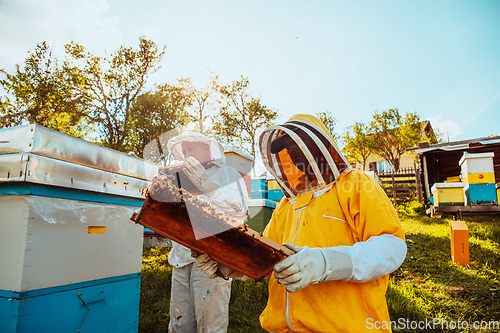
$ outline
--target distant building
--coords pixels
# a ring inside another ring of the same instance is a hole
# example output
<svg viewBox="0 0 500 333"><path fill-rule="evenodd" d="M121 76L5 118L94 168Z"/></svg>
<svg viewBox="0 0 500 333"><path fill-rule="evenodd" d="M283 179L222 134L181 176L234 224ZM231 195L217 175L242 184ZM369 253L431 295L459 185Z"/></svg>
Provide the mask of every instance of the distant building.
<svg viewBox="0 0 500 333"><path fill-rule="evenodd" d="M365 166L365 170L368 171L380 172L389 171L393 169L393 167L390 162L385 160L381 157L374 153L372 153L368 158ZM427 120L422 122L422 128L420 133L422 138L421 142L426 142L437 143L435 134L430 123L431 122ZM400 169L409 168L414 168L415 159L413 154L403 154L400 159ZM363 165L356 161L355 166L358 170L363 170Z"/></svg>

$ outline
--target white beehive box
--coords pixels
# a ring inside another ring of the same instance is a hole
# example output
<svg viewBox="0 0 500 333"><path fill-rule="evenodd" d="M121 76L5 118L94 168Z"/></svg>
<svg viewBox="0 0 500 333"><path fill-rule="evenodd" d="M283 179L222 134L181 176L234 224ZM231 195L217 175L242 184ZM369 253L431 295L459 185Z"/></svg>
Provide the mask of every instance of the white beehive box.
<svg viewBox="0 0 500 333"><path fill-rule="evenodd" d="M224 150L225 158L225 164L227 167L231 167L235 169L239 172L243 179L245 183L247 188L247 192L250 193L251 189L251 172L253 167L254 159L252 155L245 152L240 149L231 146L227 146Z"/></svg>
<svg viewBox="0 0 500 333"><path fill-rule="evenodd" d="M143 228L130 220L132 213L140 209L144 198L141 190L147 187L149 181L157 172L157 166L144 160L36 125L0 129L0 281L0 332L78 331L82 326L86 331L101 332L137 331L143 236ZM81 311L88 305L92 311Z"/></svg>
<svg viewBox="0 0 500 333"><path fill-rule="evenodd" d="M0 221L1 234L0 239L0 289L18 292L52 287L135 273L140 272L142 259L142 238L143 228L129 220L136 207L36 196L11 195L0 197L0 210L2 214Z"/></svg>
<svg viewBox="0 0 500 333"><path fill-rule="evenodd" d="M462 157L459 162L461 169L462 179L466 174L487 173L493 173L494 171L493 161L494 153L475 153L473 154L469 153L465 153Z"/></svg>

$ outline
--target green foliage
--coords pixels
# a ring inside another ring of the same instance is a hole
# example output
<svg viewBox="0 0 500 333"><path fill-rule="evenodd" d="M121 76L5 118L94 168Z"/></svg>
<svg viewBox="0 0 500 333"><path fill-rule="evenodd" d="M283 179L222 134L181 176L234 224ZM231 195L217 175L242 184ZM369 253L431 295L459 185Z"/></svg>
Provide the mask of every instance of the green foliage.
<svg viewBox="0 0 500 333"><path fill-rule="evenodd" d="M340 138L338 134L336 132L335 127L337 123L337 119L333 116L331 112L327 110L323 111L325 112L317 112L316 115L325 126L334 139L337 143Z"/></svg>
<svg viewBox="0 0 500 333"><path fill-rule="evenodd" d="M159 163L161 159L165 158L167 153L166 144L169 138L178 134L177 131L170 132L188 122L188 116L186 109L190 102L189 98L182 86L178 85L163 84L150 91L138 96L132 104L130 111L130 134L125 140L126 145L131 154ZM162 147L162 154L159 150L158 147Z"/></svg>
<svg viewBox="0 0 500 333"><path fill-rule="evenodd" d="M8 94L0 98L0 127L14 126L29 123L34 123L79 137L83 137L84 118L85 114L82 101L74 87L82 87L82 80L65 66L59 67L56 60L53 56L46 42L38 43L34 51L29 51L23 67L16 65L16 74L10 74L1 68L0 73L6 77L0 81L0 85Z"/></svg>
<svg viewBox="0 0 500 333"><path fill-rule="evenodd" d="M211 118L210 113L215 109L215 105L220 104L220 95L218 91L220 85L218 75L211 72L209 75L209 82L207 86L203 88L195 88L191 78L184 78L179 81L189 99L188 113L190 121L193 122L194 127L189 129L191 131L200 133L210 137L213 135L213 131L211 123Z"/></svg>
<svg viewBox="0 0 500 333"><path fill-rule="evenodd" d="M422 216L426 211L426 207L421 203L417 201L409 201L411 202L396 204L395 206L399 214L403 216Z"/></svg>
<svg viewBox="0 0 500 333"><path fill-rule="evenodd" d="M241 80L234 81L230 84L219 86L219 91L225 100L225 104L221 108L218 115L214 119L214 130L218 140L224 143L234 145L247 151L254 156L256 155L259 131L273 125L275 120L278 116L278 112L262 105L260 99L256 99L249 96L247 92L249 82L247 78L241 77Z"/></svg>
<svg viewBox="0 0 500 333"><path fill-rule="evenodd" d="M139 47L136 51L131 47L124 45L107 57L100 57L85 51L84 47L74 42L65 45L66 53L69 59L64 65L71 69L75 78L82 78L83 84L77 87L77 92L85 104L89 119L97 125L99 133L101 144L116 150L123 151L127 150L126 142L130 133L130 121L132 104L142 91L149 75L160 68L159 64L164 54L164 48L161 52L154 42L143 37L139 38Z"/></svg>
<svg viewBox="0 0 500 333"><path fill-rule="evenodd" d="M391 163L395 170L399 170L399 161L401 156L405 153L405 149L414 146L420 142L422 138L421 134L422 126L419 117L416 113L406 113L404 116L400 115L399 110L397 108L379 112L374 112L373 119L370 123L371 146L372 150L387 161Z"/></svg>
<svg viewBox="0 0 500 333"><path fill-rule="evenodd" d="M345 132L343 136L343 139L346 145L343 151L347 158L349 162L357 162L362 164L364 171L368 158L373 150L373 138L369 134L368 127L364 123L360 122L355 122L355 124L349 127Z"/></svg>

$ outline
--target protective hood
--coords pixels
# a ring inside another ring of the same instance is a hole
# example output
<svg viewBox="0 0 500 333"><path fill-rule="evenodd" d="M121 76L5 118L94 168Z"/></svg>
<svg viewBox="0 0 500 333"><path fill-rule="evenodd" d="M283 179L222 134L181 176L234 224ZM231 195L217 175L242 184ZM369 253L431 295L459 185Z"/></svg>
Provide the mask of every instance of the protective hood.
<svg viewBox="0 0 500 333"><path fill-rule="evenodd" d="M182 143L187 141L190 142L200 142L209 145L212 160L212 164L220 166L224 165L225 161L224 149L223 146L214 140L207 137L199 133L190 133L192 134L180 135L172 138L168 141L167 146L168 151L173 155L176 160L180 161L184 161L185 157L182 151Z"/></svg>
<svg viewBox="0 0 500 333"><path fill-rule="evenodd" d="M261 134L259 142L263 162L267 169L275 178L287 197L292 197L313 191L338 179L343 171L349 172L351 168L345 157L337 145L332 136L321 121L314 116L306 114L299 114L292 117L284 124L269 127ZM297 161L297 153L306 162L300 167ZM288 144L292 141L300 151L296 153Z"/></svg>

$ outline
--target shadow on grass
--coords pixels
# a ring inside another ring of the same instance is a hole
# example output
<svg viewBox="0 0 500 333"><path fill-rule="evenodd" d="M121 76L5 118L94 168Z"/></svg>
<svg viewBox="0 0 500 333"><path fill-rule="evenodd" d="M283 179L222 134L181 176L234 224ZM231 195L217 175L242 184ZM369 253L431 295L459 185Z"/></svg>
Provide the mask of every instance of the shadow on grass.
<svg viewBox="0 0 500 333"><path fill-rule="evenodd" d="M448 318L448 320L497 320L500 307L500 293L494 292L499 280L499 276L496 267L492 269L487 263L492 261L497 263L500 258L498 254L488 249L476 244L470 248L470 259L471 265L467 267L458 266L452 262L450 241L449 237L439 237L422 234L407 234L408 253L406 260L400 268L392 274L391 283L388 289L387 297L391 315L391 319L406 318L413 320L440 318Z"/></svg>
<svg viewBox="0 0 500 333"><path fill-rule="evenodd" d="M473 286L475 285L486 286L490 285L492 279L496 280L494 276L482 276L478 273L492 264L500 262L500 255L489 249L476 244L471 244L469 250L470 266L463 267L453 263L451 256L451 243L450 238L431 236L424 234L408 234L406 236L408 247L408 251L406 259L400 269L407 269L412 271L414 275L419 277L423 280L430 279L437 283L449 286L456 285L457 282L464 286ZM494 273L498 278L498 273L494 272Z"/></svg>

